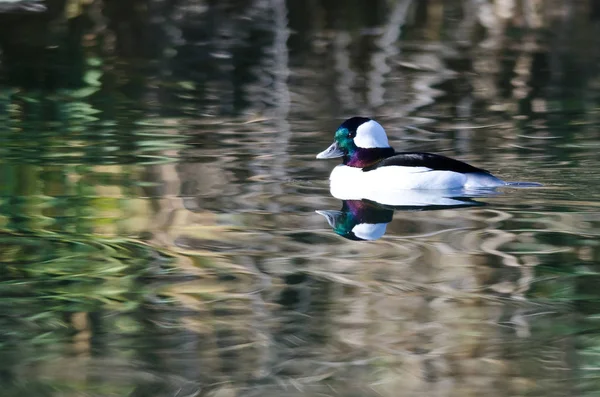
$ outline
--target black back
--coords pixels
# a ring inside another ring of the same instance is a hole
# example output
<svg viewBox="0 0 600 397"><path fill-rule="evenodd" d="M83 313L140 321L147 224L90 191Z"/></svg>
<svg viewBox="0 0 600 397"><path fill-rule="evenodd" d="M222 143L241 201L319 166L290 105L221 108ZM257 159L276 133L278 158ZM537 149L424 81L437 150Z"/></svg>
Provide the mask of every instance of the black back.
<svg viewBox="0 0 600 397"><path fill-rule="evenodd" d="M367 172L381 167L388 166L426 167L435 170L450 171L462 173L489 173L489 171L475 167L461 161L439 155L429 153L407 152L401 152L380 161L370 166L363 168L363 171Z"/></svg>

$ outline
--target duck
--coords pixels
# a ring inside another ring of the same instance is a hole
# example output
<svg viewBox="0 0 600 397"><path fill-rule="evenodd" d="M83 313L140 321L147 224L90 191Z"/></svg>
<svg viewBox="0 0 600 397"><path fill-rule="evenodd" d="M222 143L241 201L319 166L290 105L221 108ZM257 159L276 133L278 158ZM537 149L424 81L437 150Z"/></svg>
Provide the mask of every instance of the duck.
<svg viewBox="0 0 600 397"><path fill-rule="evenodd" d="M368 117L355 116L344 121L335 132L334 141L328 148L317 154L316 159L342 158L342 164L336 166L332 171L329 178L331 191L335 197L348 200L373 199L380 203L394 205L394 197L407 194L411 190L429 190L444 191L492 189L509 184L485 170L455 159L436 154L417 152L396 152L390 145L384 128L376 121Z"/></svg>

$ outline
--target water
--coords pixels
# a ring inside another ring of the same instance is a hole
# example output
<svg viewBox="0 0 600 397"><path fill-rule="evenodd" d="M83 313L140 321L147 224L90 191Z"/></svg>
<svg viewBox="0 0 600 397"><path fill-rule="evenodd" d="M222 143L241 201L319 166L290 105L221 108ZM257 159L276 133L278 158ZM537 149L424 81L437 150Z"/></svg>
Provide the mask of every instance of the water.
<svg viewBox="0 0 600 397"><path fill-rule="evenodd" d="M307 396L488 395L537 396L598 395L600 355L599 239L600 55L598 7L591 3L525 1L511 8L509 2L410 2L209 2L189 1L52 2L14 11L13 4L1 7L0 140L0 294L0 384L4 395L73 396ZM434 152L466 160L509 181L541 182L541 188L508 188L448 206L394 208L338 200L330 195L327 179L336 162L313 158L330 144L336 127L348 116L371 115L384 125L395 149ZM357 208L382 225L368 242L344 238L343 228L355 221L347 210Z"/></svg>

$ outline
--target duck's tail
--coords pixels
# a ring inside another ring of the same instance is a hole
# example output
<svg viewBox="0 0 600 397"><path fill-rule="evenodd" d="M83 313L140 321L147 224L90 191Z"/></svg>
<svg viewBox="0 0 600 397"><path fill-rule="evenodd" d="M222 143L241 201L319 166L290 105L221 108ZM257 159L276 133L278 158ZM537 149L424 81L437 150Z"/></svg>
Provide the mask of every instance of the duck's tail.
<svg viewBox="0 0 600 397"><path fill-rule="evenodd" d="M505 186L512 187L524 188L539 187L544 186L540 183L532 182L507 182L506 181Z"/></svg>

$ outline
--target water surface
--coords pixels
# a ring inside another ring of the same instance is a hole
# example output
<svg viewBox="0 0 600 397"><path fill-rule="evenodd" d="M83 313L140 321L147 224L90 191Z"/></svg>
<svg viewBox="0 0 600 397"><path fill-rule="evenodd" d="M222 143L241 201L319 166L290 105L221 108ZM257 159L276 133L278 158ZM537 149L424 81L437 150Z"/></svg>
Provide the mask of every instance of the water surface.
<svg viewBox="0 0 600 397"><path fill-rule="evenodd" d="M0 242L0 353L0 384L6 395L201 396L374 396L421 395L560 396L597 394L600 344L599 243L600 54L598 9L592 5L526 1L512 8L501 2L369 2L208 2L188 0L175 2L143 1L46 2L46 10L0 13L2 58L0 78ZM313 157L330 144L337 125L352 115L371 115L386 127L391 144L398 150L435 152L465 160L507 180L540 182L544 187L532 189L507 188L494 195L474 198L476 205L429 208L375 209L386 232L373 241L354 241L337 234L316 210L340 211L349 207L330 195L327 178L336 161L318 161Z"/></svg>

